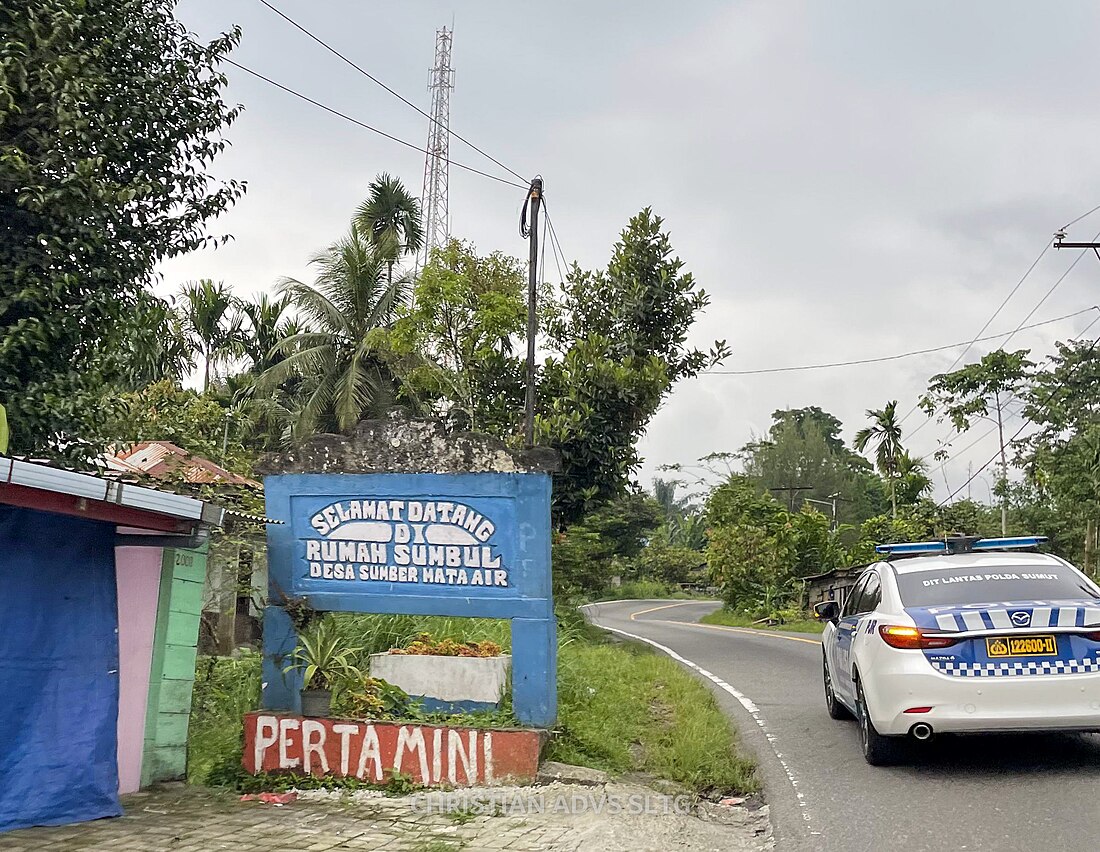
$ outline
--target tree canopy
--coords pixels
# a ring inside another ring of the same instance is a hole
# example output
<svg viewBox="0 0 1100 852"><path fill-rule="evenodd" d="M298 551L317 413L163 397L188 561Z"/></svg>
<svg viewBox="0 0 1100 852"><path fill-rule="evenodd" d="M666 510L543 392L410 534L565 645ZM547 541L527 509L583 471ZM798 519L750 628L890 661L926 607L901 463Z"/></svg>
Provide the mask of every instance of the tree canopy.
<svg viewBox="0 0 1100 852"><path fill-rule="evenodd" d="M203 45L174 18L175 0L104 0L92 4L67 0L28 0L0 7L0 163L0 394L7 407L15 450L48 447L57 452L81 453L84 443L71 439L101 422L100 387L123 374L129 324L144 288L152 282L157 262L208 245L207 222L226 210L245 188L239 181L216 181L207 169L226 144L223 134L240 112L222 99L226 81L218 67L241 37L235 29Z"/></svg>

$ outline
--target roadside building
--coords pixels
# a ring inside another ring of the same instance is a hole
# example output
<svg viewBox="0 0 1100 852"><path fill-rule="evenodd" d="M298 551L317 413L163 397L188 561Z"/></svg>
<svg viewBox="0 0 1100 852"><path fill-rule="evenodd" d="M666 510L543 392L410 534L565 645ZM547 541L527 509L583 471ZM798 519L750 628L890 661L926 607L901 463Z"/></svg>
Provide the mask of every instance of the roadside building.
<svg viewBox="0 0 1100 852"><path fill-rule="evenodd" d="M862 565L838 568L828 572L803 578L803 605L808 610L818 603L833 600L843 605L851 588L866 566Z"/></svg>
<svg viewBox="0 0 1100 852"><path fill-rule="evenodd" d="M155 781L182 777L185 770L186 742L209 530L223 523L224 510L203 500L0 456L0 688L0 831L33 825L61 824L121 814L118 795Z"/></svg>
<svg viewBox="0 0 1100 852"><path fill-rule="evenodd" d="M227 655L240 646L258 646L261 639L262 614L267 587L266 537L261 526L217 538L211 545L204 584L199 640L200 654ZM104 468L120 475L151 479L175 489L180 487L210 495L218 502L228 506L262 502L262 485L259 481L233 472L211 460L192 453L169 441L156 440L141 442L115 450L102 458Z"/></svg>

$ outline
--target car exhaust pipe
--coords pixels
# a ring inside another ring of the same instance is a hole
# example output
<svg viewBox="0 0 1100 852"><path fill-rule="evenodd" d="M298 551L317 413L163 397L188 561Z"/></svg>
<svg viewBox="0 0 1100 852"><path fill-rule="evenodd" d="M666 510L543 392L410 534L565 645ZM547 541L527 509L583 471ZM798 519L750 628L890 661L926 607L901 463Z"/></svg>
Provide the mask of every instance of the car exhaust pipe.
<svg viewBox="0 0 1100 852"><path fill-rule="evenodd" d="M910 732L914 739L921 741L927 741L933 736L933 729L929 724L921 722L916 724L911 728Z"/></svg>

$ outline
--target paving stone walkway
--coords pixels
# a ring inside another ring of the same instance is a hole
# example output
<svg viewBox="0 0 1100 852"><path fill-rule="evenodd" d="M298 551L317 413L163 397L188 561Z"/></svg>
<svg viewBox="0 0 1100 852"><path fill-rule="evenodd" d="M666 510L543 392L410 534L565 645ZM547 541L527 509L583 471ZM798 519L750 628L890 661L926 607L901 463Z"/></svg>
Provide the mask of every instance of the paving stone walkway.
<svg viewBox="0 0 1100 852"><path fill-rule="evenodd" d="M711 806L700 814L688 814L673 800L644 789L613 783L591 786L554 784L547 786L424 794L389 799L372 793L304 792L299 800L282 806L240 801L237 795L174 784L124 798L125 817L60 827L36 828L0 834L0 852L297 852L326 852L340 850L390 850L408 852L555 852L719 849L752 852L772 849L766 811Z"/></svg>

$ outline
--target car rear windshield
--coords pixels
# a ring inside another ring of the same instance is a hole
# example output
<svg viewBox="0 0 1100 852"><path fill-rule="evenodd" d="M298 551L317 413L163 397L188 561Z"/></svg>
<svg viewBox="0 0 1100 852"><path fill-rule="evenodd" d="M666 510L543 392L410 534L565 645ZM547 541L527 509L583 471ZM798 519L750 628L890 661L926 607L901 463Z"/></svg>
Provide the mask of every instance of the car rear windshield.
<svg viewBox="0 0 1100 852"><path fill-rule="evenodd" d="M1057 600L1091 598L1100 598L1096 588L1067 566L1042 565L1031 568L1014 566L1010 568L993 566L983 569L970 568L957 570L945 569L903 572L899 570L897 576L899 589L903 603L908 607L919 607L1041 600Z"/></svg>

